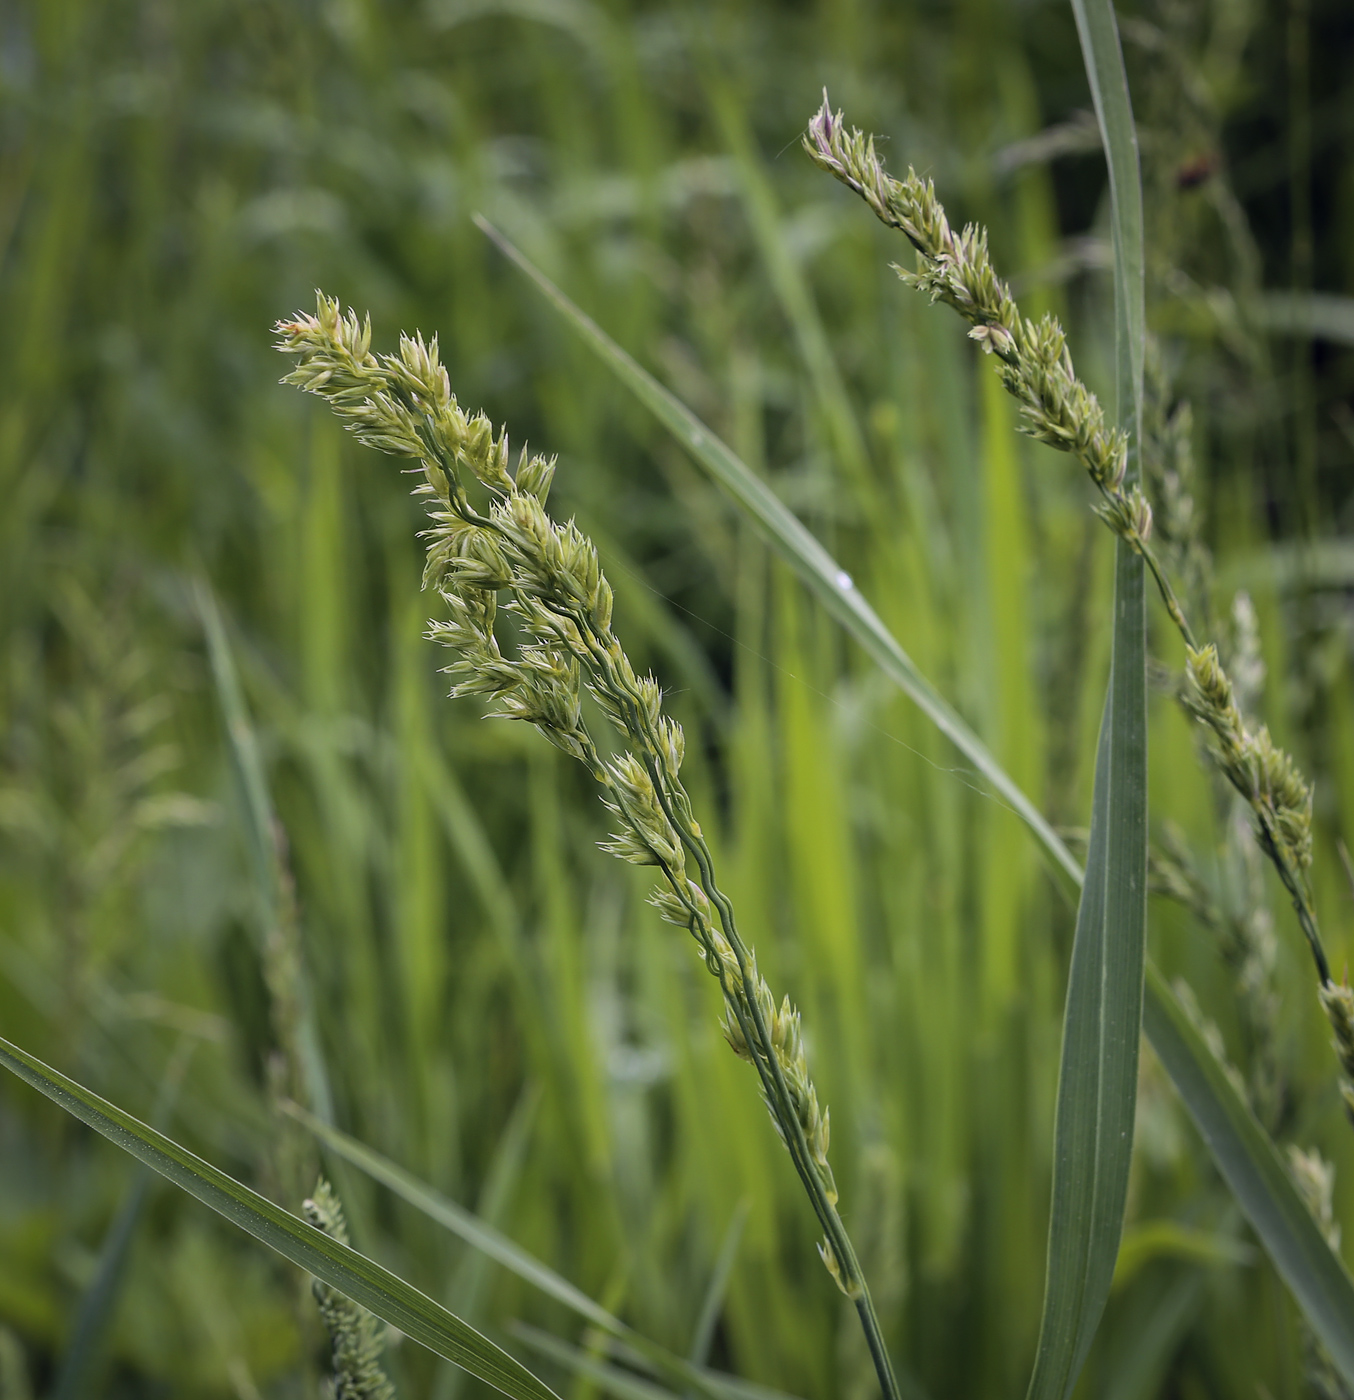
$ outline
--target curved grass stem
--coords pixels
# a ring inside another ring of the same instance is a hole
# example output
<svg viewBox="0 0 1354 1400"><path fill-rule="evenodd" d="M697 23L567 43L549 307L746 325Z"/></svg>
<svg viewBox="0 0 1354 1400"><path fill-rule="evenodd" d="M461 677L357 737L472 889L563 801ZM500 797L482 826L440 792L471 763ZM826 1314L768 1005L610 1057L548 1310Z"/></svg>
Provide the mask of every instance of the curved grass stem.
<svg viewBox="0 0 1354 1400"><path fill-rule="evenodd" d="M326 398L362 442L420 463L432 518L425 576L446 603L448 620L432 623L432 635L457 650L453 695L480 694L499 701L501 716L526 720L591 772L622 829L604 848L633 863L656 866L665 884L652 898L668 920L688 928L724 994L724 1038L756 1069L766 1104L825 1235L820 1255L839 1287L855 1304L885 1400L900 1400L898 1385L860 1263L836 1207L837 1189L828 1160L829 1120L811 1081L797 1013L787 998L777 1005L737 927L733 906L716 881L713 859L679 775L684 749L681 727L662 712L662 692L652 677L638 677L611 627L612 594L593 545L571 522L561 527L543 509L555 463L523 453L514 475L509 473L507 433L496 435L484 415L466 416L453 397L434 342L403 338L399 354L377 358L369 351L369 329L322 296L316 314L281 324L281 348L299 357L287 380ZM604 759L583 718L580 693L584 684L630 748L618 757ZM513 656L501 651L493 624L502 593L524 636ZM467 489L474 478L489 494L488 511L472 505Z"/></svg>

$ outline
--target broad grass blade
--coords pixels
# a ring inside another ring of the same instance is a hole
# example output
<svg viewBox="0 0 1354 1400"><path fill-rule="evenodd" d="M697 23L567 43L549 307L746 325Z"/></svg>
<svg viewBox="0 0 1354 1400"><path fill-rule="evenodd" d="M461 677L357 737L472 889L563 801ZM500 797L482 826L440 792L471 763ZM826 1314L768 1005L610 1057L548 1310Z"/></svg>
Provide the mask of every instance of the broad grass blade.
<svg viewBox="0 0 1354 1400"><path fill-rule="evenodd" d="M515 1400L557 1400L552 1391L514 1358L430 1298L369 1259L285 1211L143 1123L4 1040L0 1039L0 1064L81 1121L275 1251L355 1301L418 1342Z"/></svg>
<svg viewBox="0 0 1354 1400"><path fill-rule="evenodd" d="M1143 561L1122 540L1117 543L1111 674L1097 753L1089 850L1069 976L1055 1129L1053 1189L1043 1314L1029 1400L1066 1400L1085 1361L1109 1295L1121 1235L1132 1148L1142 1010L1146 920L1147 783L1145 605ZM1141 191L1137 144L1112 0L1072 0L1110 173L1114 235L1117 409L1135 455L1141 439L1141 403L1145 339Z"/></svg>
<svg viewBox="0 0 1354 1400"><path fill-rule="evenodd" d="M1065 889L1080 889L1085 873L1059 836L972 730L919 670L858 591L840 586L845 572L800 522L738 456L636 362L481 216L477 224L536 284L581 338L747 513L763 537L890 678L907 694L1028 825ZM1274 1148L1257 1124L1253 1132L1203 1133L1220 1171L1312 1325L1350 1384L1354 1383L1354 1286L1340 1261L1325 1246L1292 1180L1268 1170ZM1212 1054L1191 1027L1164 1050L1157 1037L1164 1034L1170 992L1148 959L1143 1024L1192 1117L1198 1125L1245 1121L1250 1113L1226 1077L1210 1074ZM1335 1267L1312 1267L1303 1262L1319 1246Z"/></svg>
<svg viewBox="0 0 1354 1400"><path fill-rule="evenodd" d="M1110 1290L1122 1227L1132 1145L1141 1019L1146 905L1146 748L1145 605L1141 562L1120 544L1117 558L1114 647L1109 687L1098 746L1088 862L1078 914L1066 1004L1055 1131L1053 1187L1043 1319L1029 1394L1032 1400L1060 1400L1070 1393L1087 1355Z"/></svg>

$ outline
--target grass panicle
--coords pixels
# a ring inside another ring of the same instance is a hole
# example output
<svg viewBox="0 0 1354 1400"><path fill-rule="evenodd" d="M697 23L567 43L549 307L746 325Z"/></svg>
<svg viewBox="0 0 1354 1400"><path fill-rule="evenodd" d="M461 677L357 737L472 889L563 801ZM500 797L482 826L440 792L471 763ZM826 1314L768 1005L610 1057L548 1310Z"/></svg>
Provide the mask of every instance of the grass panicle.
<svg viewBox="0 0 1354 1400"><path fill-rule="evenodd" d="M323 287L371 315L378 354L402 327L435 330L460 403L491 414L562 465L545 509L591 536L616 590L614 629L687 733L682 774L760 973L795 1000L845 1216L906 1393L1006 1397L1022 1391L1039 1321L1062 998L1080 865L1042 822L1085 820L1108 644L1108 562L1081 469L1014 439L1020 409L959 323L915 295L880 293L913 252L793 149L825 78L900 177L910 159L955 215L989 227L992 259L1027 316L1054 311L1111 424L1113 340L1105 173L1073 13L1111 6L732 5L697 16L652 3L166 4L22 0L6 9L0 227L5 393L0 422L0 1034L145 1117L183 1038L193 1045L172 1134L300 1214L320 1161L273 1111L283 1093L311 1114L354 1239L496 1337L520 1318L610 1367L601 1379L542 1354L561 1390L860 1399L879 1392L854 1311L810 1255L822 1232L718 1025L724 1007L681 933L636 906L655 879L598 852L597 785L527 725L481 724L481 703L447 704L423 621L451 616L417 585L426 558L399 461L378 465L327 409L275 384L284 366L262 331ZM1337 981L1354 931L1333 852L1354 830L1347 381L1354 303L1336 293L1354 204L1317 200L1312 278L1290 288L1283 180L1304 142L1314 191L1337 187L1354 66L1338 64L1339 5L1118 6L1143 165L1147 286L1165 363L1194 404L1194 432L1172 394L1159 484L1146 399L1140 465L1155 549L1200 640L1213 640L1247 726L1265 720L1314 785L1312 890ZM1151 705L1154 838L1177 826L1216 926L1153 900L1147 1014L1174 1092L1147 1059L1125 1238L1141 1269L1115 1283L1082 1386L1116 1400L1159 1394L1286 1395L1302 1384L1299 1309L1352 1377L1350 1291L1269 1134L1330 1158L1346 1245L1354 1222L1354 1137L1333 1112L1327 1031L1301 993L1307 956L1232 784L1180 782L1209 733L1175 706ZM303 1221L276 1221L254 1200L248 1237L169 1181L105 1291L141 1163L0 1071L0 1395L59 1398L94 1298L108 1299L96 1362L119 1395L314 1396L329 1362L309 1281L367 1279L360 1302L406 1339L388 1355L392 1380L419 1400L467 1400L507 1364ZM710 1391L670 1363L646 1369L579 1328L602 1326L332 1147L338 1129L508 1235L515 1248L674 1359L712 1334ZM1182 976L1217 1023L1265 1129L1255 1124L1169 989ZM1253 1223L1266 1261L1178 1256L1163 1231L1183 1219L1227 1243ZM1245 577L1269 668L1260 703L1240 661L1230 590ZM232 717L194 596L209 579L250 729ZM1286 34L1310 26L1310 125L1287 123ZM1192 526L1217 554L1214 617L1177 554ZM554 285L519 277L483 241L486 220ZM725 1227L743 1199L748 1217L722 1291ZM1261 1030L1276 1053L1280 1095L1263 1091ZM1309 361L1315 395L1290 392L1296 356ZM594 737L624 749L584 692ZM1170 631L1157 642L1184 684Z"/></svg>
<svg viewBox="0 0 1354 1400"><path fill-rule="evenodd" d="M917 252L917 272L898 269L903 281L952 307L973 325L969 335L997 360L1001 382L1022 407L1023 430L1037 440L1076 456L1103 497L1096 511L1116 535L1142 556L1186 648L1185 707L1206 730L1212 762L1250 806L1260 847L1273 864L1292 902L1318 972L1320 1002L1333 1028L1347 1106L1354 1122L1354 992L1333 982L1307 874L1312 858L1312 790L1290 756L1274 743L1266 726L1248 726L1214 642L1199 643L1152 541L1153 510L1137 481L1128 481L1129 442L1122 430L1107 426L1103 408L1075 372L1060 324L1048 313L1036 322L1022 316L1010 290L991 267L985 230L973 224L955 233L931 184L910 169L902 181L887 174L871 137L845 126L841 112L833 112L825 92L823 105L810 123L802 144L815 163L860 195L883 223L904 233ZM1169 499L1172 543L1190 537L1181 499Z"/></svg>
<svg viewBox="0 0 1354 1400"><path fill-rule="evenodd" d="M440 594L448 617L432 622L428 636L454 650L452 696L482 695L497 703L496 715L530 723L558 748L587 767L620 829L602 848L629 863L657 867L664 881L652 898L665 919L689 929L725 996L724 1035L736 1053L756 1067L767 1107L825 1231L820 1256L839 1288L857 1305L886 1396L897 1392L862 1271L836 1208L838 1192L829 1161L830 1121L810 1078L798 1013L786 998L778 1004L737 929L732 905L716 883L710 851L679 775L685 751L682 727L663 712L661 688L651 675L638 676L612 628L613 595L592 543L571 521L560 526L544 509L555 462L523 451L510 474L508 437L481 414L467 416L453 395L434 340L402 337L398 354L376 357L370 351L370 325L320 294L315 313L278 324L278 348L298 359L284 381L324 397L349 429L365 444L419 462L425 479L414 491L427 498L431 518L424 583ZM606 757L582 717L584 686L630 748ZM500 591L524 639L513 654L505 654L494 631ZM487 492L487 507L471 503L472 479Z"/></svg>

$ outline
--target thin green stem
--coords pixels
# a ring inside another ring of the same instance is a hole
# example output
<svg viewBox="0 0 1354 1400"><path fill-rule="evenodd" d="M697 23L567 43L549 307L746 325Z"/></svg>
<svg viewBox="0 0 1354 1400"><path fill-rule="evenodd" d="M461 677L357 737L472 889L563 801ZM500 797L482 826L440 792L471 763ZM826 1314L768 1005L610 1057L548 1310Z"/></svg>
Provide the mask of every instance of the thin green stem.
<svg viewBox="0 0 1354 1400"><path fill-rule="evenodd" d="M582 620L591 644L589 652L617 702L624 707L628 728L650 740L640 755L664 814L695 861L706 896L718 911L721 928L738 963L743 995L730 991L723 962L716 958L721 988L749 1044L755 1048L754 1062L790 1155L853 1298L885 1400L902 1400L871 1294L853 1245L814 1160L755 990L755 970L750 952L739 934L732 903L719 887L715 877L711 852L695 821L686 792L678 782L668 782L653 758L654 742L638 696L614 674L607 638L586 615ZM664 873L681 898L679 878L665 868Z"/></svg>
<svg viewBox="0 0 1354 1400"><path fill-rule="evenodd" d="M1186 643L1192 650L1197 650L1197 643L1177 595L1162 565L1150 547L1144 544L1140 550L1145 563L1155 582L1166 610Z"/></svg>
<svg viewBox="0 0 1354 1400"><path fill-rule="evenodd" d="M799 1171L843 1273L852 1288L859 1290L854 1299L884 1396L889 1400L902 1400L867 1282L845 1226L826 1192L814 1166L798 1116L790 1109L789 1092L755 996L745 997L760 1043L772 1052L766 1055L783 1109L777 1116L789 1143L792 1134L797 1150L791 1153L798 1167L801 1153L805 1162ZM678 826L680 835L698 863L707 895L719 910L722 927L736 956L746 986L751 985L748 953L737 931L731 903L716 884L709 852L704 839Z"/></svg>

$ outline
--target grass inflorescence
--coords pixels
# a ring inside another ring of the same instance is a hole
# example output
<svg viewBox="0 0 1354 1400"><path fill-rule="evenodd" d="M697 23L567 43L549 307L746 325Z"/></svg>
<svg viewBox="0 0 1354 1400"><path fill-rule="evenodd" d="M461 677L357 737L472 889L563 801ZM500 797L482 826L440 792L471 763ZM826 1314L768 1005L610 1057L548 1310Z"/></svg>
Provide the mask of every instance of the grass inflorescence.
<svg viewBox="0 0 1354 1400"><path fill-rule="evenodd" d="M886 1395L896 1391L863 1274L837 1210L838 1192L829 1161L830 1120L810 1078L798 1012L786 997L778 1004L737 928L733 906L716 882L712 855L680 777L685 741L681 726L663 712L661 688L651 675L638 676L612 628L613 594L593 544L572 521L558 525L545 511L556 462L522 450L511 473L507 430L496 433L484 414L467 415L454 397L435 340L402 336L398 354L375 356L370 349L370 326L320 293L315 316L301 314L277 326L279 349L298 358L286 381L327 399L343 423L366 445L419 462L431 519L423 584L438 592L449 616L431 623L428 636L454 650L452 697L482 695L497 703L496 715L529 723L590 773L621 829L602 848L629 863L659 868L663 881L652 899L666 920L687 928L725 997L724 1036L736 1054L756 1068L771 1118L797 1169L825 1232L819 1254L838 1287L858 1306ZM607 757L588 728L581 701L585 688L629 748ZM505 655L494 625L502 592L522 639ZM471 482L488 494L487 508L472 503Z"/></svg>
<svg viewBox="0 0 1354 1400"><path fill-rule="evenodd" d="M1103 498L1095 510L1111 530L1143 558L1186 648L1185 707L1208 732L1211 759L1253 812L1256 837L1289 894L1316 967L1321 1004L1332 1026L1349 1117L1354 1123L1354 991L1333 981L1306 873L1312 861L1312 789L1289 754L1272 741L1267 726L1250 727L1238 706L1215 642L1198 640L1163 564L1151 544L1153 512L1138 480L1129 481L1129 438L1122 428L1107 426L1103 407L1075 372L1063 330L1051 313L1035 321L1022 316L1012 294L990 264L986 230L972 224L954 232L930 182L910 170L901 181L886 173L872 138L858 129L847 130L840 112L833 112L825 92L823 105L810 123L802 144L812 160L862 197L882 222L904 233L916 250L917 270L897 269L904 282L953 308L973 326L968 335L997 360L1000 381L1021 406L1022 429L1037 440L1076 457Z"/></svg>
<svg viewBox="0 0 1354 1400"><path fill-rule="evenodd" d="M395 1391L381 1364L385 1344L384 1327L372 1314L317 1278L311 1288L332 1345L332 1374L327 1383L333 1400L395 1400ZM332 1186L322 1177L303 1206L306 1219L316 1228L344 1244L349 1244L347 1223L341 1203Z"/></svg>

